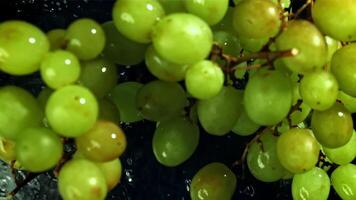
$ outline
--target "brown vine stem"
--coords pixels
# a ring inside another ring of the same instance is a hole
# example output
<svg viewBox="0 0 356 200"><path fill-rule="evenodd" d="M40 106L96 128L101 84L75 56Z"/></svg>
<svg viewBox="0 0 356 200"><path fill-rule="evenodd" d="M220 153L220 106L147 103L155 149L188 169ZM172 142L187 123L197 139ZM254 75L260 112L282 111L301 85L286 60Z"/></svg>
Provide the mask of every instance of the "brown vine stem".
<svg viewBox="0 0 356 200"><path fill-rule="evenodd" d="M313 1L311 0L307 0L305 4L303 4L303 6L298 9L295 13L291 13L289 17L293 19L295 19L307 8L312 5Z"/></svg>

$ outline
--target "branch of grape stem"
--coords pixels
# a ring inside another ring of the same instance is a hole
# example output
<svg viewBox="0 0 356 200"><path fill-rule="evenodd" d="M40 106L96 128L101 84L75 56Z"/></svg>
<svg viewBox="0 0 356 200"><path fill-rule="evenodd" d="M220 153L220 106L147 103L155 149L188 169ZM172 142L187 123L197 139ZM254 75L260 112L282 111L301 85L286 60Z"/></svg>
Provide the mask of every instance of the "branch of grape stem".
<svg viewBox="0 0 356 200"><path fill-rule="evenodd" d="M310 8L311 8L313 4L313 0L307 0L305 4L303 4L303 6L298 9L295 13L290 13L289 17L293 19L295 19L306 9L310 6Z"/></svg>

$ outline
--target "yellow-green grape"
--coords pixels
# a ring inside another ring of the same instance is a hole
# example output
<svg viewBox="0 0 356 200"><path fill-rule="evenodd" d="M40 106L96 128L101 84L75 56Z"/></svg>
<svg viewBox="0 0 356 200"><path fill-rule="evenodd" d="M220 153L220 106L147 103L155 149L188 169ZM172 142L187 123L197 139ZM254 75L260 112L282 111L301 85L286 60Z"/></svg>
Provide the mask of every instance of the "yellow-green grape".
<svg viewBox="0 0 356 200"><path fill-rule="evenodd" d="M135 122L142 120L143 118L140 114L140 112L137 107L136 104L136 97L138 92L140 88L142 88L143 84L136 82L123 82L125 83L121 83L114 87L114 89L110 92L110 96L109 94L111 100L116 106L119 111L121 121L128 123Z"/></svg>
<svg viewBox="0 0 356 200"><path fill-rule="evenodd" d="M23 75L30 74L38 70L40 66L40 62L48 51L50 47L49 42L46 36L40 29L33 25L23 21L19 21L14 20L0 23L0 70L9 74L16 75Z"/></svg>
<svg viewBox="0 0 356 200"><path fill-rule="evenodd" d="M328 36L324 36L327 47L327 55L326 60L328 64L331 60L333 55L338 49L342 47L341 44L341 42L334 39Z"/></svg>
<svg viewBox="0 0 356 200"><path fill-rule="evenodd" d="M38 102L36 100L30 93L23 89L15 86L5 86L0 88L0 106L1 110L0 115L0 137L7 139L16 139L21 132L26 128L40 125L43 118L43 113Z"/></svg>
<svg viewBox="0 0 356 200"><path fill-rule="evenodd" d="M178 0L158 0L158 1L164 9L165 13L168 14L180 12L186 12L185 6L184 5L184 1Z"/></svg>
<svg viewBox="0 0 356 200"><path fill-rule="evenodd" d="M247 84L244 95L244 104L246 112L252 121L258 124L263 125L274 125L278 123L284 119L287 115L291 107L292 103L292 87L291 82L289 77L278 71L265 69L261 69L252 77L251 77Z"/></svg>
<svg viewBox="0 0 356 200"><path fill-rule="evenodd" d="M344 145L338 148L331 148L323 147L323 150L328 158L334 163L335 163L339 165L345 165L351 162L355 159L356 155L356 134L354 130L350 140Z"/></svg>
<svg viewBox="0 0 356 200"><path fill-rule="evenodd" d="M106 183L105 177L103 173L98 166L94 163L84 159L74 159L64 164L64 165L60 171L58 178L58 186L59 192L61 196L64 200L104 200L107 194L108 189Z"/></svg>
<svg viewBox="0 0 356 200"><path fill-rule="evenodd" d="M218 0L220 1L212 0L197 1L195 0L185 0L184 3L185 7L188 12L197 16L201 18L206 21L209 25L214 25L221 21L225 15L227 11L229 4L229 0Z"/></svg>
<svg viewBox="0 0 356 200"><path fill-rule="evenodd" d="M236 177L234 173L225 165L221 163L210 163L199 170L194 176L191 183L190 188L190 196L192 200L231 200L236 188Z"/></svg>
<svg viewBox="0 0 356 200"><path fill-rule="evenodd" d="M242 111L242 103L243 95L242 91L237 90L232 87L223 87L219 94L209 99L205 100L200 100L198 103L198 117L201 124L205 131L213 135L221 136L227 134L234 126Z"/></svg>
<svg viewBox="0 0 356 200"><path fill-rule="evenodd" d="M214 42L218 43L223 49L223 51L226 55L227 54L235 56L239 56L242 49L240 42L238 38L232 34L228 32L220 31L215 31L214 34L213 39L214 37Z"/></svg>
<svg viewBox="0 0 356 200"><path fill-rule="evenodd" d="M117 125L111 122L107 121L97 121L95 125L88 131L75 139L76 145L78 150L87 158L93 161L100 162L106 162L117 158L122 155L126 148L127 144L126 137L121 128Z"/></svg>
<svg viewBox="0 0 356 200"><path fill-rule="evenodd" d="M47 86L53 89L57 89L66 85L72 84L79 78L81 70L80 69L80 65L79 61L75 55L68 51L59 50L52 52L48 53L44 59L42 60L40 69L41 75L42 80L46 83Z"/></svg>
<svg viewBox="0 0 356 200"><path fill-rule="evenodd" d="M99 111L99 115L98 119L110 121L117 124L120 122L120 115L119 111L114 103L112 103L108 98L104 98L99 100L98 99Z"/></svg>
<svg viewBox="0 0 356 200"><path fill-rule="evenodd" d="M114 159L114 160L106 162L97 162L95 163L99 168L102 172L104 176L106 181L107 187L109 191L115 188L120 182L120 181L122 174L122 168L121 161L118 159Z"/></svg>
<svg viewBox="0 0 356 200"><path fill-rule="evenodd" d="M59 137L56 133L49 129L45 128L31 128L23 130L16 142L15 150L16 152L16 158L26 170L33 172L42 172L50 169L56 166L60 160L62 156L63 152L63 145Z"/></svg>
<svg viewBox="0 0 356 200"><path fill-rule="evenodd" d="M168 82L157 80L149 83L140 88L137 94L136 99L136 105L138 109L144 118L149 120L156 121L160 121L175 116L181 115L184 107L187 106L188 101L184 90L178 83Z"/></svg>
<svg viewBox="0 0 356 200"><path fill-rule="evenodd" d="M314 167L318 160L319 155L320 147L318 143L314 137L312 131L309 129L292 128L287 131L280 136L277 142L277 154L281 164L285 168L289 171L293 173L300 173L305 172L310 170Z"/></svg>
<svg viewBox="0 0 356 200"><path fill-rule="evenodd" d="M105 44L105 34L101 26L95 21L91 19L84 18L78 19L72 22L69 26L67 30L65 38L67 42L66 49L70 51L76 55L80 60L89 60L93 59L99 55L103 51Z"/></svg>
<svg viewBox="0 0 356 200"><path fill-rule="evenodd" d="M295 50L296 55L290 57L280 58L290 70L294 72L300 73L304 73L321 69L326 62L327 52L326 46L325 42L324 37L315 26L311 23L305 20L293 20L288 22L286 29L276 38L276 44L277 50Z"/></svg>
<svg viewBox="0 0 356 200"><path fill-rule="evenodd" d="M345 0L341 1L337 0L316 0L312 8L312 15L313 21L316 25L323 33L332 37L338 40L345 41L350 41L356 39L356 20L352 20L356 18L356 2L352 0ZM333 17L329 17L331 12Z"/></svg>
<svg viewBox="0 0 356 200"><path fill-rule="evenodd" d="M101 98L110 92L115 86L118 80L117 69L115 65L109 61L102 58L98 58L96 59L82 62L81 65L82 66L79 81L79 83L89 89L96 97Z"/></svg>
<svg viewBox="0 0 356 200"><path fill-rule="evenodd" d="M63 136L68 137L77 137L83 134L89 130L95 123L97 119L98 115L98 105L97 101L92 93L87 89L81 86L74 85L70 85L61 88L57 90L52 94L48 100L45 111L48 121L53 130Z"/></svg>
<svg viewBox="0 0 356 200"><path fill-rule="evenodd" d="M318 111L314 110L311 121L311 126L315 136L319 143L323 146L330 148L337 148L342 146L346 144L350 139L352 135L353 131L353 121L350 113L343 105L339 103L335 103L332 107L324 111Z"/></svg>
<svg viewBox="0 0 356 200"><path fill-rule="evenodd" d="M234 74L235 78L240 79L244 78L245 75L247 71L247 62L243 62L243 63L238 64L240 65L235 66L236 68L234 72Z"/></svg>
<svg viewBox="0 0 356 200"><path fill-rule="evenodd" d="M331 182L333 187L338 195L344 200L354 200L356 197L356 165L352 164L347 164L345 165L339 166L331 175Z"/></svg>
<svg viewBox="0 0 356 200"><path fill-rule="evenodd" d="M300 83L300 87L299 88L301 96L304 102L312 108L312 109L322 111L327 109L331 107L336 101L338 94L338 83L334 75L328 72L324 71L319 71L310 73L304 75Z"/></svg>
<svg viewBox="0 0 356 200"><path fill-rule="evenodd" d="M209 99L215 96L220 92L223 87L224 81L224 74L221 68L215 63L209 60L203 60L189 67L186 73L185 80L185 85L189 93L194 97L198 99Z"/></svg>
<svg viewBox="0 0 356 200"><path fill-rule="evenodd" d="M12 140L10 140L0 137L0 160L1 160L7 163L11 163L12 161L16 160L15 145L16 145L14 141Z"/></svg>
<svg viewBox="0 0 356 200"><path fill-rule="evenodd" d="M135 42L127 38L120 33L117 29L112 21L110 21L103 24L102 27L105 33L106 38L106 42L105 47L102 53L105 58L116 64L127 65L134 65L140 63L144 58L145 52L148 45Z"/></svg>
<svg viewBox="0 0 356 200"><path fill-rule="evenodd" d="M213 37L212 32L208 24L198 17L191 14L181 13L172 14L164 18L153 27L152 37L153 45L158 54L167 60L179 64L193 64L198 61L202 60L206 58L210 52L213 42Z"/></svg>
<svg viewBox="0 0 356 200"><path fill-rule="evenodd" d="M279 4L280 4L280 5L283 9L288 8L289 8L291 4L291 0L272 0L272 2Z"/></svg>
<svg viewBox="0 0 356 200"><path fill-rule="evenodd" d="M246 1L242 1L236 5L234 9L233 22L233 26L237 34L242 37L247 38L259 39L262 38L267 38L275 36L279 31L281 24L280 14L281 12L278 5L270 1L262 0L254 0L252 1L248 0Z"/></svg>
<svg viewBox="0 0 356 200"><path fill-rule="evenodd" d="M345 93L351 96L356 97L356 56L352 56L356 54L356 44L350 44L336 51L333 56L331 62L331 71L335 76L339 84L340 89Z"/></svg>
<svg viewBox="0 0 356 200"><path fill-rule="evenodd" d="M297 124L301 123L308 117L311 110L310 106L309 106L303 102L300 106L299 109L297 109L290 114L291 125L294 126L299 125Z"/></svg>
<svg viewBox="0 0 356 200"><path fill-rule="evenodd" d="M242 37L238 37L238 38L240 41L241 45L243 49L249 52L257 52L259 51L268 43L269 39L270 38L259 38L255 39L255 38Z"/></svg>
<svg viewBox="0 0 356 200"><path fill-rule="evenodd" d="M330 189L330 180L328 175L323 169L316 167L314 167L314 168L304 173L294 175L292 185L292 192L293 200L327 200L329 195Z"/></svg>
<svg viewBox="0 0 356 200"><path fill-rule="evenodd" d="M257 124L249 118L243 106L243 109L237 121L232 129L232 132L236 133L238 135L243 136L247 136L252 134L256 132L260 127L260 126L261 125Z"/></svg>
<svg viewBox="0 0 356 200"><path fill-rule="evenodd" d="M233 35L235 35L235 31L232 24L233 16L233 7L228 7L227 11L226 11L225 15L221 21L220 19L220 22L212 26L212 30L217 31L222 31L227 32Z"/></svg>
<svg viewBox="0 0 356 200"><path fill-rule="evenodd" d="M49 41L51 51L63 48L65 44L65 40L66 30L62 29L54 29L48 32L47 33L47 37Z"/></svg>
<svg viewBox="0 0 356 200"><path fill-rule="evenodd" d="M172 81L174 82L183 80L186 74L187 69L189 65L176 64L169 61L161 57L157 52L151 45L147 50L145 56L145 62L147 67L151 74L152 74L159 79L165 81Z"/></svg>
<svg viewBox="0 0 356 200"><path fill-rule="evenodd" d="M37 98L38 104L39 102L39 105L44 112L46 105L49 98L53 92L54 90L48 87L46 87L42 89Z"/></svg>
<svg viewBox="0 0 356 200"><path fill-rule="evenodd" d="M277 181L282 178L285 174L285 170L280 163L277 154L277 143L278 137L273 135L272 131L269 130L263 133L259 139L251 144L248 149L247 158L247 165L250 171L255 178L261 181L266 182L273 182Z"/></svg>
<svg viewBox="0 0 356 200"><path fill-rule="evenodd" d="M126 37L134 41L141 43L149 43L151 40L151 34L153 26L160 20L164 17L165 13L163 8L160 3L155 0L142 0L138 1L126 0L117 0L114 6L112 16L113 14L113 20L118 31L122 33Z"/></svg>
<svg viewBox="0 0 356 200"><path fill-rule="evenodd" d="M356 97L353 97L347 94L342 91L339 91L338 98L349 112L354 113L356 112Z"/></svg>
<svg viewBox="0 0 356 200"><path fill-rule="evenodd" d="M178 166L184 162L189 159L194 152L198 145L199 141L199 130L198 126L192 123L188 119L177 117L165 121L161 121L155 131L152 144L153 146L153 151L156 158L162 165L170 167Z"/></svg>

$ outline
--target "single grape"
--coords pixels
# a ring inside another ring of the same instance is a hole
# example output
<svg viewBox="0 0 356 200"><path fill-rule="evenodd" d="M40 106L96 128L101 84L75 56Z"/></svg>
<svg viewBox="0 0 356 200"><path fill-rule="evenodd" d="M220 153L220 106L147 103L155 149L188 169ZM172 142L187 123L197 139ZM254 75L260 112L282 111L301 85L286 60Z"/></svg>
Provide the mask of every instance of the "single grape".
<svg viewBox="0 0 356 200"><path fill-rule="evenodd" d="M98 119L110 121L117 124L120 122L120 115L119 111L114 103L113 103L107 98L103 98L98 101L99 107L99 115Z"/></svg>
<svg viewBox="0 0 356 200"><path fill-rule="evenodd" d="M78 150L87 158L93 161L100 162L106 162L118 158L125 151L127 144L126 137L121 128L115 124L111 122L107 121L97 121L95 125L88 131L75 139L76 145Z"/></svg>
<svg viewBox="0 0 356 200"><path fill-rule="evenodd" d="M43 113L38 103L34 97L30 93L23 89L15 86L5 86L0 88L0 106L1 110L0 115L0 137L3 137L7 139L16 139L21 132L28 127L39 126L43 118Z"/></svg>
<svg viewBox="0 0 356 200"><path fill-rule="evenodd" d="M348 164L340 166L331 174L331 182L338 195L344 200L354 200L356 197L356 165L352 164Z"/></svg>
<svg viewBox="0 0 356 200"><path fill-rule="evenodd" d="M191 14L182 13L172 14L164 18L154 26L152 36L153 45L158 54L167 60L179 64L192 64L198 61L202 60L207 57L210 52L213 42L213 37L212 32L208 24L198 17Z"/></svg>
<svg viewBox="0 0 356 200"><path fill-rule="evenodd" d="M346 144L350 139L352 135L353 131L353 123L351 115L343 105L339 103L335 103L332 107L324 111L314 111L312 115L311 124L312 129L316 138L321 145L330 148L337 148L342 146Z"/></svg>
<svg viewBox="0 0 356 200"><path fill-rule="evenodd" d="M189 67L186 73L185 81L185 85L189 93L194 97L198 99L209 99L217 95L221 90L223 86L224 82L224 74L221 68L215 63L209 60L203 60Z"/></svg>
<svg viewBox="0 0 356 200"><path fill-rule="evenodd" d="M225 15L227 11L229 4L229 0L218 0L220 1L212 0L199 1L193 0L185 0L184 3L185 7L188 12L197 16L201 18L206 21L209 25L214 25L221 21Z"/></svg>
<svg viewBox="0 0 356 200"><path fill-rule="evenodd" d="M176 64L169 61L161 57L157 52L151 45L147 50L145 56L145 62L147 67L151 74L152 74L159 79L165 81L172 81L174 82L183 80L185 77L188 66L189 65Z"/></svg>
<svg viewBox="0 0 356 200"><path fill-rule="evenodd" d="M240 64L235 66L236 68L234 72L234 77L238 79L243 79L247 71L247 62L242 62L244 63L240 63Z"/></svg>
<svg viewBox="0 0 356 200"><path fill-rule="evenodd" d="M243 37L239 36L238 38L240 41L241 45L243 49L249 52L258 52L268 43L269 39L270 38L257 38L259 39Z"/></svg>
<svg viewBox="0 0 356 200"><path fill-rule="evenodd" d="M163 8L160 3L154 0L143 0L139 1L125 0L118 0L115 4L113 10L113 20L118 31L122 33L126 37L134 41L141 43L149 43L151 40L151 34L153 26L164 17L165 13Z"/></svg>
<svg viewBox="0 0 356 200"><path fill-rule="evenodd" d="M310 170L314 167L318 160L320 148L319 144L316 140L312 135L312 131L309 129L292 128L280 136L277 142L277 154L281 164L285 168L289 171L293 173L300 173L305 172Z"/></svg>
<svg viewBox="0 0 356 200"><path fill-rule="evenodd" d="M179 117L163 121L161 121L155 131L153 138L153 151L156 158L159 162L165 166L172 167L177 166L189 159L194 152L198 145L199 141L199 130L198 126L192 123L187 119Z"/></svg>
<svg viewBox="0 0 356 200"><path fill-rule="evenodd" d="M236 176L228 167L221 163L210 163L199 170L194 176L191 183L190 188L190 196L192 200L202 200L200 199L209 200L230 200L235 192L236 186Z"/></svg>
<svg viewBox="0 0 356 200"><path fill-rule="evenodd" d="M82 72L79 79L79 83L89 89L96 97L101 98L111 91L115 86L118 80L117 69L115 65L109 61L102 58L98 58L93 60L87 61L81 63L82 68L81 70Z"/></svg>
<svg viewBox="0 0 356 200"><path fill-rule="evenodd" d="M101 53L104 48L105 44L105 34L101 26L95 21L91 19L85 18L81 18L83 19L78 19L72 22L69 26L67 30L65 38L67 42L66 49L70 51L76 55L80 60L90 60L95 58Z"/></svg>
<svg viewBox="0 0 356 200"><path fill-rule="evenodd" d="M44 87L39 94L37 98L37 102L38 100L39 105L44 112L46 105L49 98L53 92L54 90L48 87Z"/></svg>
<svg viewBox="0 0 356 200"><path fill-rule="evenodd" d="M95 164L87 160L83 159L76 159L68 162L64 165L60 171L58 178L58 186L59 192L61 196L64 200L104 200L107 194L107 187L105 177L99 167Z"/></svg>
<svg viewBox="0 0 356 200"><path fill-rule="evenodd" d="M330 187L330 180L326 172L318 167L314 167L314 168L304 173L294 175L292 185L292 192L293 200L304 200L308 199L313 200L327 200L329 195Z"/></svg>
<svg viewBox="0 0 356 200"><path fill-rule="evenodd" d="M120 33L117 29L112 21L110 21L103 24L102 27L105 33L106 41L105 47L102 53L105 59L107 59L116 64L127 65L135 65L139 63L144 59L144 55L148 45L135 42L127 38Z"/></svg>
<svg viewBox="0 0 356 200"><path fill-rule="evenodd" d="M0 137L0 160L4 161L5 162L10 164L11 162L16 160L15 146L15 142L12 140L10 140Z"/></svg>
<svg viewBox="0 0 356 200"><path fill-rule="evenodd" d="M289 77L278 71L265 69L260 69L248 82L244 94L244 106L247 113L251 120L258 124L263 125L274 125L283 120L287 115L291 107L292 103L292 86Z"/></svg>
<svg viewBox="0 0 356 200"><path fill-rule="evenodd" d="M51 130L46 128L31 128L23 130L16 142L15 150L16 152L16 158L26 170L33 172L42 172L50 169L56 166L60 160L62 156L63 152L63 145L61 141L59 136Z"/></svg>
<svg viewBox="0 0 356 200"><path fill-rule="evenodd" d="M233 11L234 11L233 7L228 7L228 8L223 18L216 24L212 26L211 25L212 30L216 31L220 31L227 32L230 34L235 35L235 30L234 30L232 22L233 18Z"/></svg>
<svg viewBox="0 0 356 200"><path fill-rule="evenodd" d="M327 47L327 55L326 60L328 64L331 60L333 55L338 49L342 47L341 42L334 39L328 36L324 36Z"/></svg>
<svg viewBox="0 0 356 200"><path fill-rule="evenodd" d="M59 50L52 52L48 53L44 59L42 60L40 69L41 75L42 80L46 83L46 85L53 89L57 89L66 85L72 84L79 78L81 70L79 61L74 54L68 51Z"/></svg>
<svg viewBox="0 0 356 200"><path fill-rule="evenodd" d="M50 125L53 129L55 131L61 135L67 137L77 137L83 134L91 128L95 124L98 114L98 106L97 101L92 93L87 89L81 86L74 85L70 85L61 88L53 93L48 100L45 111L48 120Z"/></svg>
<svg viewBox="0 0 356 200"><path fill-rule="evenodd" d="M227 54L235 56L239 56L242 49L240 42L238 38L232 34L228 32L221 31L217 31L213 33L214 42L215 42L219 44L223 49L223 51L226 55Z"/></svg>
<svg viewBox="0 0 356 200"><path fill-rule="evenodd" d="M41 61L45 55L49 50L49 42L46 36L40 29L33 25L23 21L12 20L0 23L0 70L6 73L14 75L23 75L30 74L38 70L40 66Z"/></svg>
<svg viewBox="0 0 356 200"><path fill-rule="evenodd" d="M50 50L52 51L60 49L65 45L65 40L66 30L62 29L54 29L48 32L47 33L47 37L49 41L50 46Z"/></svg>
<svg viewBox="0 0 356 200"><path fill-rule="evenodd" d="M236 133L238 135L243 136L247 136L252 134L256 132L260 127L260 126L261 125L257 124L250 119L247 114L244 107L243 107L242 111L237 121L232 129L232 132Z"/></svg>
<svg viewBox="0 0 356 200"><path fill-rule="evenodd" d="M342 101L341 102L349 112L354 113L356 112L356 97L353 97L343 92L344 91L339 91L338 96L338 100Z"/></svg>
<svg viewBox="0 0 356 200"><path fill-rule="evenodd" d="M142 88L143 84L136 82L127 82L116 85L114 88L110 93L110 96L109 94L111 100L116 106L119 111L121 121L128 123L139 121L143 119L143 118L140 114L140 112L136 106L136 97L138 92L140 88Z"/></svg>
<svg viewBox="0 0 356 200"><path fill-rule="evenodd" d="M109 191L115 188L120 182L120 181L122 174L122 167L121 163L119 159L114 159L114 160L106 162L99 162L95 163L99 168L102 172L105 178L107 186Z"/></svg>
<svg viewBox="0 0 356 200"><path fill-rule="evenodd" d="M156 80L149 83L140 88L136 96L136 105L138 109L144 118L150 120L154 121L158 121L182 114L183 108L187 105L188 101L184 90L178 83L168 82Z"/></svg>
<svg viewBox="0 0 356 200"><path fill-rule="evenodd" d="M158 1L164 9L165 13L168 14L180 12L186 12L185 6L184 5L184 1L176 0L158 0Z"/></svg>
<svg viewBox="0 0 356 200"><path fill-rule="evenodd" d="M331 148L323 147L323 150L328 158L334 163L335 163L339 165L345 165L351 162L355 159L356 155L356 134L354 130L350 140L344 145L338 148Z"/></svg>

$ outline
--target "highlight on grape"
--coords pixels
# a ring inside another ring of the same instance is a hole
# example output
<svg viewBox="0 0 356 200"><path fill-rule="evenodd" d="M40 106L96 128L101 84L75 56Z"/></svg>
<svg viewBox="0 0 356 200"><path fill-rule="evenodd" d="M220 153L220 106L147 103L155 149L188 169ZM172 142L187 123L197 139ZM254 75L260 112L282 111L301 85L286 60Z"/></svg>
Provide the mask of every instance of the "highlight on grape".
<svg viewBox="0 0 356 200"><path fill-rule="evenodd" d="M244 137L254 135L239 159L234 163L209 162L192 176L189 192L192 200L231 200L239 183L232 168L245 166L256 179L263 182L274 182L286 179L292 179L291 193L294 200L327 200L332 186L341 199L356 200L356 165L352 163L356 156L356 135L351 114L356 112L356 13L356 0L308 0L298 9L291 9L291 0L203 0L117 0L112 9L112 21L100 24L93 19L81 18L74 21L65 29L54 29L46 33L39 28L25 21L13 20L0 22L0 71L14 77L29 75L38 71L44 86L38 97L18 86L8 85L0 86L0 159L14 170L22 170L30 172L27 178L21 182L17 181L12 191L8 191L7 197L14 197L23 186L36 176L52 170L58 180L58 190L63 200L103 200L111 190L119 184L123 170L120 160L128 144L126 136L120 125L145 120L156 124L152 142L152 151L158 163L171 168L178 166L190 159L198 146L201 134L210 134L218 138L232 133ZM149 82L119 81L116 65L135 65L143 62L155 80Z"/></svg>

